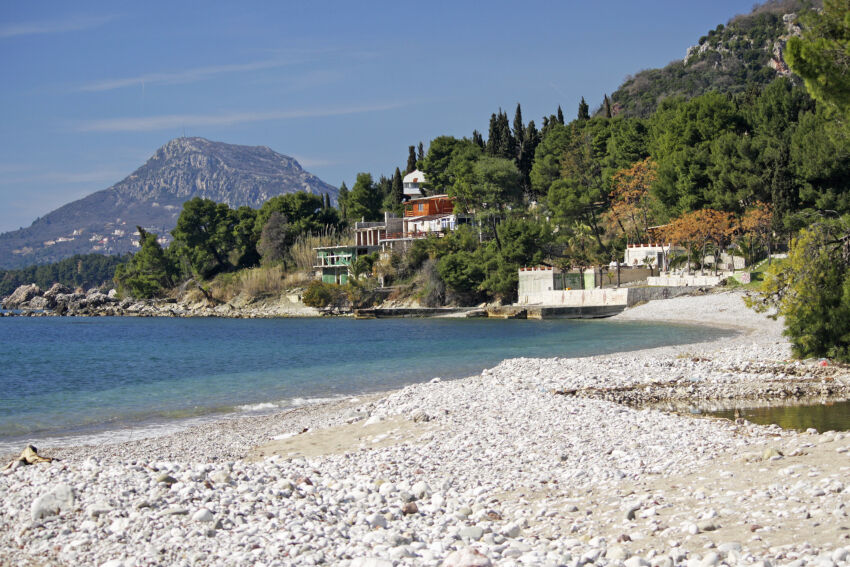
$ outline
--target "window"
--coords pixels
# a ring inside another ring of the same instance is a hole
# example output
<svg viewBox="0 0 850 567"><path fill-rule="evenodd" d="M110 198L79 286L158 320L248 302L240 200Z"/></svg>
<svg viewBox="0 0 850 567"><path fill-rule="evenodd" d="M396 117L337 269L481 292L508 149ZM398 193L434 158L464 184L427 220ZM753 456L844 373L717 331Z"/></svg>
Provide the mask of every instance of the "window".
<svg viewBox="0 0 850 567"><path fill-rule="evenodd" d="M424 205L425 204L421 203L419 204L418 205L418 211L423 211L424 209Z"/></svg>

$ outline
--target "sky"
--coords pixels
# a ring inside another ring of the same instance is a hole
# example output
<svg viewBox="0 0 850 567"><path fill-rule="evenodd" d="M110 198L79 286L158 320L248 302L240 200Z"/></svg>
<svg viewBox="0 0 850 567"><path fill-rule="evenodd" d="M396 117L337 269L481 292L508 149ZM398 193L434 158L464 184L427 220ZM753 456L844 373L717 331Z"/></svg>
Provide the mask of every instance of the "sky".
<svg viewBox="0 0 850 567"><path fill-rule="evenodd" d="M520 102L524 119L538 124L561 105L568 120L574 117L582 96L594 109L631 74L679 59L707 30L753 8L753 0L658 0L651 2L502 1L338 2L313 1L223 2L125 2L113 0L106 2L2 2L0 14L0 232L21 228L61 205L110 186L129 175L169 140L184 135L237 144L264 146L297 159L304 168L334 186L353 183L358 172L389 175L406 164L407 147L442 135L469 136L475 128L486 135L490 114L504 108L511 120Z"/></svg>

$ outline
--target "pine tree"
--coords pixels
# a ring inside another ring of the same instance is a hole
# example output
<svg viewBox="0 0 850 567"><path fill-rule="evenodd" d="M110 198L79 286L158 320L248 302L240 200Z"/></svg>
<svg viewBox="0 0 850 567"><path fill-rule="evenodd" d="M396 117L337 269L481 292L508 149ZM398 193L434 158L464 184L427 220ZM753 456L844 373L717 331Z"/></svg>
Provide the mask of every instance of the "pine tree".
<svg viewBox="0 0 850 567"><path fill-rule="evenodd" d="M774 163L773 171L771 175L771 198L773 209L773 221L774 229L777 233L781 234L785 233L787 229L784 225L784 220L788 213L796 209L797 205L794 198L794 188L790 173L788 169L789 154L787 149L783 149Z"/></svg>
<svg viewBox="0 0 850 567"><path fill-rule="evenodd" d="M558 123L562 125L565 123L564 120L564 114L559 104L557 111L557 119Z"/></svg>
<svg viewBox="0 0 850 567"><path fill-rule="evenodd" d="M584 98L582 96L578 109L578 114L577 118L581 121L588 120L589 118L589 107Z"/></svg>
<svg viewBox="0 0 850 567"><path fill-rule="evenodd" d="M604 95L604 100L603 104L604 112L606 118L612 118L612 112L610 100L607 94Z"/></svg>
<svg viewBox="0 0 850 567"><path fill-rule="evenodd" d="M409 148L409 153L406 167L405 174L412 172L416 169L416 148L412 144Z"/></svg>

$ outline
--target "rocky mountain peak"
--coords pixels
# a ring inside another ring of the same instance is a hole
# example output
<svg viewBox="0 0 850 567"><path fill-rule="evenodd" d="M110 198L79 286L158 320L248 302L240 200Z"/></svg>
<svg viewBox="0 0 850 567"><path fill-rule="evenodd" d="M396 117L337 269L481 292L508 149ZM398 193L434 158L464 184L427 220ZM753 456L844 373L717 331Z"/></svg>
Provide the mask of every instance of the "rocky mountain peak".
<svg viewBox="0 0 850 567"><path fill-rule="evenodd" d="M264 146L245 146L213 141L198 137L182 137L171 140L157 150L141 167L113 186L66 205L40 218L29 227L0 235L0 267L17 267L58 260L79 253L122 253L136 250L138 243L135 226L141 226L167 240L184 202L195 197L207 198L233 207L246 206L258 208L268 199L277 195L302 191L319 195L327 194L335 201L338 190L302 168L296 160Z"/></svg>

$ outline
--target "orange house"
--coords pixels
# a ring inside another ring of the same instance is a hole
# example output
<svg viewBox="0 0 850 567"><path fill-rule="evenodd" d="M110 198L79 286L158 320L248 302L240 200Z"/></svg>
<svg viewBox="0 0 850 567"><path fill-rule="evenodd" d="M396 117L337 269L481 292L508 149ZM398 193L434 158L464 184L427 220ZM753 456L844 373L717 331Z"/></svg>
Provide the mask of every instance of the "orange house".
<svg viewBox="0 0 850 567"><path fill-rule="evenodd" d="M413 199L411 199L405 203L404 217L416 217L441 214L451 214L454 208L453 199L445 195L437 195L433 196Z"/></svg>

